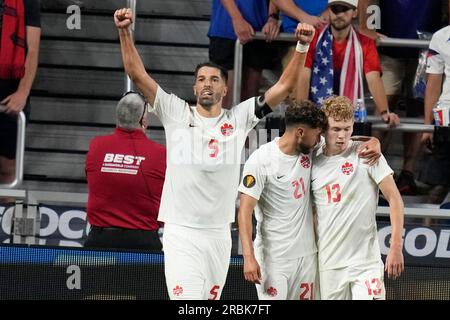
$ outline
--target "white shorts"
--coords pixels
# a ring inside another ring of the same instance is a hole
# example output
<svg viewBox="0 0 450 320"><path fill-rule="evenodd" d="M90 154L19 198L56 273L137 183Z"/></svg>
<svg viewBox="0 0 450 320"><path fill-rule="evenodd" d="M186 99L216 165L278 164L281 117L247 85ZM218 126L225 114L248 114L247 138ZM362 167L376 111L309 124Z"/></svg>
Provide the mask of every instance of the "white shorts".
<svg viewBox="0 0 450 320"><path fill-rule="evenodd" d="M384 267L382 262L364 266L350 267L320 271L320 292L322 300L385 300L384 271Z"/></svg>
<svg viewBox="0 0 450 320"><path fill-rule="evenodd" d="M260 285L256 284L257 293L260 300L314 300L319 298L317 295L319 291L317 285L317 253L309 256L303 257L296 259L269 261L265 261L260 264L261 259L256 258L261 267L262 280Z"/></svg>
<svg viewBox="0 0 450 320"><path fill-rule="evenodd" d="M231 235L229 225L223 228L213 229L205 229L193 228L172 224L166 224L164 228L163 245L165 264L165 271L166 283L170 299L175 300L215 300L220 298L226 279L230 261L231 251Z"/></svg>

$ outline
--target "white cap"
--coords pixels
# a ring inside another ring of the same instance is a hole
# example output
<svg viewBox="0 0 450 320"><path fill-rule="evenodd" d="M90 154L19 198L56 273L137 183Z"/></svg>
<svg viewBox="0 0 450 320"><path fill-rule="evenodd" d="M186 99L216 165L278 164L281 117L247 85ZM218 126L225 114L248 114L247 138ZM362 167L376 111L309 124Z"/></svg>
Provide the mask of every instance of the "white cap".
<svg viewBox="0 0 450 320"><path fill-rule="evenodd" d="M328 5L337 4L347 4L352 6L356 8L358 7L358 0L328 0Z"/></svg>

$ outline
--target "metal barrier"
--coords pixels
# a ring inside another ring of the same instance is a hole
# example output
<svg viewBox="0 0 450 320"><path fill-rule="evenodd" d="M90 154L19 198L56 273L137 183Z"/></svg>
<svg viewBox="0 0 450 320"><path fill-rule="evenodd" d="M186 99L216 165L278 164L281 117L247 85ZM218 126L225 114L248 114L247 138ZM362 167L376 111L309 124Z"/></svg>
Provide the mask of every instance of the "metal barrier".
<svg viewBox="0 0 450 320"><path fill-rule="evenodd" d="M133 22L131 26L132 30L132 35L134 40L134 35L136 19L136 0L127 0L127 7L132 9L133 15ZM132 90L133 90L133 84L129 76L125 73L125 77L124 92L128 92Z"/></svg>
<svg viewBox="0 0 450 320"><path fill-rule="evenodd" d="M24 152L25 140L25 131L26 121L25 114L21 111L18 115L17 122L18 120L17 133L16 158L15 171L15 180L8 184L0 184L0 188L12 189L18 186L22 183L23 177ZM0 112L5 112L5 106L0 104Z"/></svg>
<svg viewBox="0 0 450 320"><path fill-rule="evenodd" d="M380 122L374 122L376 123L372 123L372 130L376 130L385 131L393 130L401 132L420 132L424 133L426 132L433 133L434 131L434 125L417 124L411 123L402 123L396 127L394 128L390 128L386 123Z"/></svg>
<svg viewBox="0 0 450 320"><path fill-rule="evenodd" d="M243 46L237 38L235 47L234 64L233 102L233 105L237 105L240 101L241 96L240 95L242 83L243 51ZM377 46L402 47L428 48L429 42L428 40L407 39L395 38L382 38L377 41ZM372 126L373 129L380 130L393 130L405 132L433 132L433 126L431 125L404 123L395 128L389 128L385 123L377 123ZM282 33L277 37L276 41L287 41L292 42L296 40L292 33ZM257 32L253 38L255 40L264 40L266 36L261 32Z"/></svg>

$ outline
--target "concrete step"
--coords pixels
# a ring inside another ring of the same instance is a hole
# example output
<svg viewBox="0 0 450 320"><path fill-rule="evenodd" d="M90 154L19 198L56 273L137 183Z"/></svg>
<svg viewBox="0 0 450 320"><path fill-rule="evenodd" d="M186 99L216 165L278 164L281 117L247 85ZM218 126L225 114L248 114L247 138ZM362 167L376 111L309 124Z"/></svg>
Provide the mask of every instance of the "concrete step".
<svg viewBox="0 0 450 320"><path fill-rule="evenodd" d="M199 45L208 46L209 40L207 36L207 32L209 27L209 21L202 21L175 19L156 18L141 18L136 21L135 38L137 42L160 42L169 44L182 44L188 46L192 46ZM47 37L54 37L72 39L85 39L105 41L118 41L118 32L113 20L113 16L82 15L81 22L81 30L67 28L66 21L69 15L57 13L43 13L41 16L42 35L44 39Z"/></svg>
<svg viewBox="0 0 450 320"><path fill-rule="evenodd" d="M116 121L115 111L118 100L105 100L83 99L77 99L54 97L43 97L35 96L31 98L31 115L30 119L33 121L62 122L71 122L83 124L94 124L105 125L103 124L115 125ZM152 113L149 113L149 126L156 127L162 127L161 121Z"/></svg>
<svg viewBox="0 0 450 320"><path fill-rule="evenodd" d="M85 154L70 154L47 152L26 152L25 156L24 173L26 175L38 176L42 178L76 179L85 179Z"/></svg>
<svg viewBox="0 0 450 320"><path fill-rule="evenodd" d="M97 70L87 70L69 69L48 67L40 67L37 76L33 86L34 90L38 90L47 95L63 95L65 94L74 96L81 95L81 96L106 97L116 99L120 98L124 89L124 83L125 77L123 71ZM164 90L171 92L188 101L195 101L192 87L193 79L193 75L161 74L153 73L152 76Z"/></svg>
<svg viewBox="0 0 450 320"><path fill-rule="evenodd" d="M28 125L26 135L26 148L31 148L35 150L49 150L47 149L63 152L87 152L90 142L94 137L111 134L114 130L113 128L87 127L78 126L60 125L33 124ZM165 145L165 135L163 130L148 130L147 134L152 140ZM26 158L24 162L28 162Z"/></svg>
<svg viewBox="0 0 450 320"><path fill-rule="evenodd" d="M187 16L202 17L206 17L210 15L211 11L212 1L208 0L152 0L150 1L146 0L136 1L136 10L138 15L142 14ZM123 0L41 0L41 8L45 10L60 10L64 12L66 11L67 7L73 4L78 4L80 7L82 12L112 12L119 8L125 7L127 2Z"/></svg>
<svg viewBox="0 0 450 320"><path fill-rule="evenodd" d="M119 43L80 42L52 40L44 39L41 43L40 59L39 60L41 64L66 66L85 66L107 68L123 68L122 56L121 55ZM171 46L151 45L137 45L137 48L146 68L152 70L186 72L193 73L196 65L208 60L208 48L190 48L188 49Z"/></svg>
<svg viewBox="0 0 450 320"><path fill-rule="evenodd" d="M46 191L63 192L84 193L88 193L87 183L61 182L51 181L33 180L34 178L29 176L25 176L25 179L19 189L22 189L38 191Z"/></svg>

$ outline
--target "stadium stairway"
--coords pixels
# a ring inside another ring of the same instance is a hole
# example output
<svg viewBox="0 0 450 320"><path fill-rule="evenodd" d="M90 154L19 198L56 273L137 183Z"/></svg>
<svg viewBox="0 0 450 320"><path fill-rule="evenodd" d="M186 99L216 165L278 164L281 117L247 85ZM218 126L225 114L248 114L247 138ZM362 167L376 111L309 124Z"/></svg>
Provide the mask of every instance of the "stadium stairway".
<svg viewBox="0 0 450 320"><path fill-rule="evenodd" d="M26 142L23 189L31 190L86 193L87 189L84 170L84 163L90 140L95 136L110 133L115 126L115 106L124 91L125 80L117 31L113 22L113 14L116 9L126 6L127 1L111 0L95 1L41 0L41 13L42 35L38 73L32 91L32 109L26 132ZM207 34L211 4L210 0L153 0L149 1L137 1L137 13L135 37L137 46L147 69L161 86L189 101L195 100L192 92L193 72L196 65L208 59L208 41ZM73 12L67 13L68 5L81 2L81 29L69 29L66 22ZM149 137L164 144L164 132L158 119L151 117Z"/></svg>

